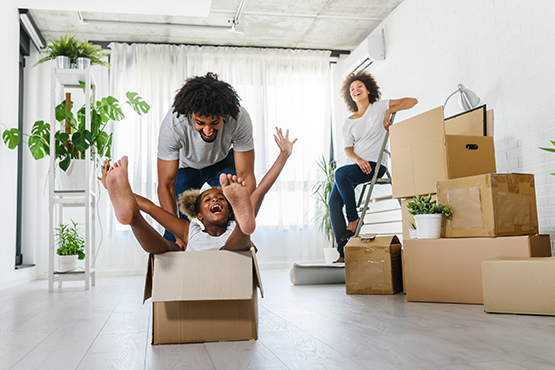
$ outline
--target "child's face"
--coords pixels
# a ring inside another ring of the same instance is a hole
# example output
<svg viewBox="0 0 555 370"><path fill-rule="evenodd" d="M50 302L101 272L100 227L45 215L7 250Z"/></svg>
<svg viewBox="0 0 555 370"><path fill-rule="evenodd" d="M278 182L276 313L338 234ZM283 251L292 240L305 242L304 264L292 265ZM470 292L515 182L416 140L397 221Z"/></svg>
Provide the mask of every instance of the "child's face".
<svg viewBox="0 0 555 370"><path fill-rule="evenodd" d="M196 217L206 225L207 223L218 224L223 222L227 223L231 213L229 205L221 190L217 189L209 189L201 194L200 208L200 212Z"/></svg>

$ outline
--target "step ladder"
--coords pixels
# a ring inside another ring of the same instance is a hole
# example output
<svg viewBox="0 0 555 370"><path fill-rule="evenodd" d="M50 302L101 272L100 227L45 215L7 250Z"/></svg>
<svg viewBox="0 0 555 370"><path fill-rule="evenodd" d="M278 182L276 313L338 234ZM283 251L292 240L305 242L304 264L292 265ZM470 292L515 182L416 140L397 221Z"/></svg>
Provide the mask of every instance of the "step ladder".
<svg viewBox="0 0 555 370"><path fill-rule="evenodd" d="M370 182L364 183L357 204L357 208L359 212L359 220L354 237L358 237L364 224L364 219L367 213L370 203L384 200L392 199L392 195L388 195L377 197L372 197L375 185L391 185L392 179L389 170L386 169L384 177L378 178L379 169L381 169L383 156L387 155L391 158L391 153L386 149L389 138L389 131L386 131L386 134L384 138L378 158L376 162L380 167L374 170L373 178ZM396 113L393 113L390 118L392 124ZM361 209L361 204L365 198L364 204ZM401 206L401 201L398 200L400 208ZM391 221L395 223L399 221Z"/></svg>

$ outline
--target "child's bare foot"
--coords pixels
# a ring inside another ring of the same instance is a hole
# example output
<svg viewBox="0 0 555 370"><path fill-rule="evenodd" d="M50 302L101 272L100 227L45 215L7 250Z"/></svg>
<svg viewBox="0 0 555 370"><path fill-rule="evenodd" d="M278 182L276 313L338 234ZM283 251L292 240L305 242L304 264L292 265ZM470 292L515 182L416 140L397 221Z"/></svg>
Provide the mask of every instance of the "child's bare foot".
<svg viewBox="0 0 555 370"><path fill-rule="evenodd" d="M128 179L128 159L125 155L122 159L114 163L109 169L105 175L105 182L118 221L123 224L131 224L133 219L139 212L139 208L131 189Z"/></svg>
<svg viewBox="0 0 555 370"><path fill-rule="evenodd" d="M241 230L246 235L250 235L255 231L256 225L253 206L251 201L250 194L243 181L235 175L227 174L221 174L219 178L223 193L231 205L235 216L235 219Z"/></svg>

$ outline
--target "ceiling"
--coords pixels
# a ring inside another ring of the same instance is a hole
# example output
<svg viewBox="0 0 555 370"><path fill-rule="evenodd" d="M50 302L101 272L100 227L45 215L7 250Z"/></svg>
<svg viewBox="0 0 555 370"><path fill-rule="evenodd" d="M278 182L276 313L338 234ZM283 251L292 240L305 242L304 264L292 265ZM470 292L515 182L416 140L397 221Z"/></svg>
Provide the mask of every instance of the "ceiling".
<svg viewBox="0 0 555 370"><path fill-rule="evenodd" d="M69 30L80 39L98 42L127 42L238 46L284 48L321 49L340 51L351 51L404 0L214 0L196 1L205 4L204 16L190 16L204 13L182 5L188 1L160 0L153 2L112 0L113 6L106 0L96 0L105 5L95 8L83 6L79 8L79 1L45 0L20 0L19 8L27 8L44 38L51 39L60 37ZM240 13L236 30L243 28L245 33L230 32L231 28L242 3L243 7ZM79 21L79 13L84 22ZM155 13L172 13L166 15Z"/></svg>

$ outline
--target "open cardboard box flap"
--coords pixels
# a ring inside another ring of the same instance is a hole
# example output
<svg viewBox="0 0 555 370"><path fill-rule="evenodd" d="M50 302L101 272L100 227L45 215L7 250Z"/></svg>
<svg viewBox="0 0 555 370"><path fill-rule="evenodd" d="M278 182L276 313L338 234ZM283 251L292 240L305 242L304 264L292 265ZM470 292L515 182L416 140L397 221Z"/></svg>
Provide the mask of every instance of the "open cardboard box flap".
<svg viewBox="0 0 555 370"><path fill-rule="evenodd" d="M263 291L259 270L254 249L250 251L239 252L223 251L180 252L168 252L156 255L150 254L145 282L144 301L152 297L153 302L181 301L222 300L234 300L251 299L256 292L254 288L259 287L263 298Z"/></svg>

